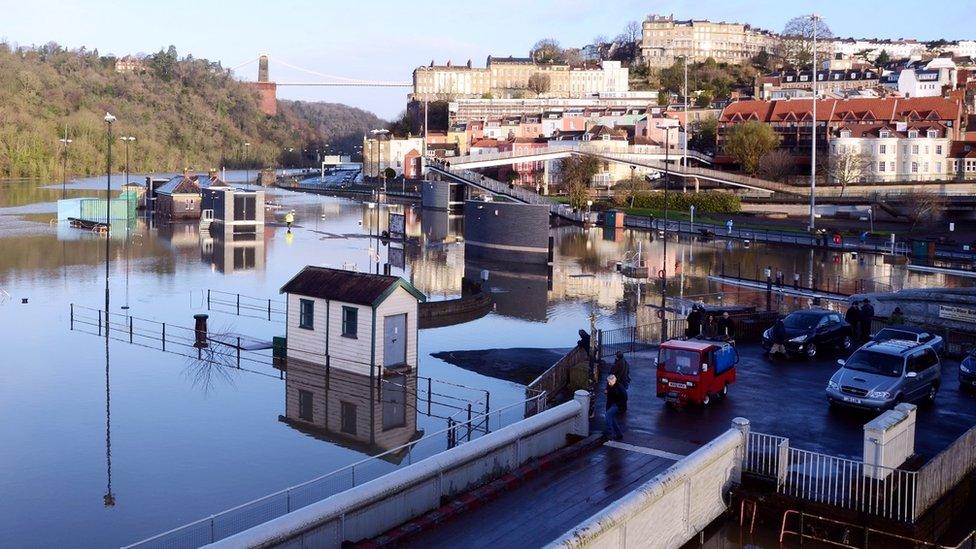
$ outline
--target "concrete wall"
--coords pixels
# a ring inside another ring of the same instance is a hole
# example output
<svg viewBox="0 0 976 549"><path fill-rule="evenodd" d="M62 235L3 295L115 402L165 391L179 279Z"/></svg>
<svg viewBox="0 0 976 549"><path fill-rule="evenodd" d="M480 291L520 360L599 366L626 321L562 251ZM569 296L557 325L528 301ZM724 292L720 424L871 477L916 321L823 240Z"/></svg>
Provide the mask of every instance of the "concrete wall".
<svg viewBox="0 0 976 549"><path fill-rule="evenodd" d="M738 417L734 422L735 427L680 461L636 490L592 516L549 546L553 548L579 547L598 548L672 548L681 546L692 538L726 510L727 506L723 498L733 481L739 481L748 430L748 421Z"/></svg>
<svg viewBox="0 0 976 549"><path fill-rule="evenodd" d="M532 459L545 455L566 445L568 435L588 436L588 394L582 392L576 399L441 453L207 546L215 548L262 547L340 547L344 541L357 541L376 536L413 518L440 506L443 498L450 498L511 471Z"/></svg>
<svg viewBox="0 0 976 549"><path fill-rule="evenodd" d="M548 205L531 205L507 202L466 201L464 209L465 260L482 258L501 262L543 264L548 262L549 210Z"/></svg>
<svg viewBox="0 0 976 549"><path fill-rule="evenodd" d="M442 210L447 210L449 205L449 195L450 183L442 181L424 181L421 186L421 203L423 208Z"/></svg>
<svg viewBox="0 0 976 549"><path fill-rule="evenodd" d="M926 288L924 289L905 289L892 293L859 294L851 296L851 300L869 299L874 306L876 316L887 317L891 315L895 307L900 307L908 323L917 323L932 327L946 328L969 332L976 331L976 323L965 319L976 318L976 288Z"/></svg>

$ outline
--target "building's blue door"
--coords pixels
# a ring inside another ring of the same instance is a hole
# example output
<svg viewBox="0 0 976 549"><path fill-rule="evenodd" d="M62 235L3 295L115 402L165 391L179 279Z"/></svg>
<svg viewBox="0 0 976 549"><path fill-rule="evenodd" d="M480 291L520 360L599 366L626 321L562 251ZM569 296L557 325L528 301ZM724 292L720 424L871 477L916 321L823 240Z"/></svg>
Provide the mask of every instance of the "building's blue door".
<svg viewBox="0 0 976 549"><path fill-rule="evenodd" d="M406 343L407 339L406 328L406 314L385 316L384 321L384 360L383 365L386 367L394 367L406 364Z"/></svg>

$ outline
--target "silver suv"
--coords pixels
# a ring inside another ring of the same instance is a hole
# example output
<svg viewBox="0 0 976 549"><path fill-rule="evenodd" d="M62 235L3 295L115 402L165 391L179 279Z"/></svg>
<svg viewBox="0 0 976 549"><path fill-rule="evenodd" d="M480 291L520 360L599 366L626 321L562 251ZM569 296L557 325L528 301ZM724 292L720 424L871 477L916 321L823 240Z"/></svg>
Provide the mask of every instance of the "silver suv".
<svg viewBox="0 0 976 549"><path fill-rule="evenodd" d="M869 342L853 353L846 361L837 360L841 367L827 383L826 394L829 404L874 410L889 409L901 402L934 401L941 382L941 365L938 355L931 346L915 342L899 340L890 340L879 342Z"/></svg>

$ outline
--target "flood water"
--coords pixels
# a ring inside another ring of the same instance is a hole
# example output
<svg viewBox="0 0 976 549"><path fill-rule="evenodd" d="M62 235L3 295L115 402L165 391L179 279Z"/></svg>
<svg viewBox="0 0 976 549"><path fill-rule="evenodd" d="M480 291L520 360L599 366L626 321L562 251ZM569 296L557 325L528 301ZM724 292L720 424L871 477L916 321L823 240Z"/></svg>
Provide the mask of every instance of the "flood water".
<svg viewBox="0 0 976 549"><path fill-rule="evenodd" d="M305 433L278 419L285 414L285 382L272 366L207 365L157 346L128 344L124 336L107 340L88 329L71 329L70 307L105 307L105 238L54 222L61 185L19 181L0 183L0 370L0 545L20 547L103 547L127 544L336 469L381 451ZM614 266L639 245L648 262L659 264L664 242L646 233L566 227L555 229L555 262L551 273L487 264L465 264L461 219L402 205L372 208L353 200L269 189L268 200L282 207L268 212L264 233L252 242L233 242L201 232L195 222L156 225L143 217L113 228L110 240L109 285L112 312L190 329L195 313L207 312L206 290L279 301L278 289L306 264L372 270L386 263L434 300L460 295L462 276L487 277L497 305L489 315L469 323L421 331L419 375L469 388L454 388L451 396L467 399L489 390L493 409L522 401L525 387L458 368L429 356L440 351L520 347L567 348L575 344L577 328L588 328L592 311L603 329L651 322L660 295L656 285L623 278ZM741 269L744 276L766 265L789 272L874 280L895 286L969 285L968 279L910 273L870 255L848 255L716 240L707 243L674 238L668 244L668 263L676 273L670 292L694 301L766 304L763 294L719 286L706 276ZM284 334L283 317L248 308L238 317L233 297L209 310L211 331L265 338ZM406 213L408 239L403 256L367 236L378 225L385 230L387 210ZM413 436L445 429L445 409L427 416L418 404ZM105 179L92 178L71 184L68 197L94 195ZM276 220L288 209L296 209L296 226L290 235ZM783 309L807 305L805 301L783 298L775 304Z"/></svg>

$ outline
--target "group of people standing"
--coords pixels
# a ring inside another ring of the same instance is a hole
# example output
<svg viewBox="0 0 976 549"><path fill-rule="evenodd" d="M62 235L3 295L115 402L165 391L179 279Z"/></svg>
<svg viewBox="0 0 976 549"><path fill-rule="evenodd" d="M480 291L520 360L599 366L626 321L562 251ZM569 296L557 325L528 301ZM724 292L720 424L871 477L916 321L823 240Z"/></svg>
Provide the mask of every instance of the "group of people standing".
<svg viewBox="0 0 976 549"><path fill-rule="evenodd" d="M685 332L685 337L689 339L698 337L702 334L703 326L705 321L704 308L701 304L695 304L686 319L687 325ZM734 341L736 329L735 324L728 311L723 311L715 325L715 335L719 338L726 341Z"/></svg>
<svg viewBox="0 0 976 549"><path fill-rule="evenodd" d="M848 309L845 315L845 319L851 327L851 336L853 340L865 341L869 339L871 335L872 329L871 325L875 315L875 310L868 299L864 299L859 302L853 302ZM895 311L900 314L900 308Z"/></svg>

